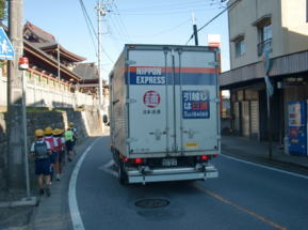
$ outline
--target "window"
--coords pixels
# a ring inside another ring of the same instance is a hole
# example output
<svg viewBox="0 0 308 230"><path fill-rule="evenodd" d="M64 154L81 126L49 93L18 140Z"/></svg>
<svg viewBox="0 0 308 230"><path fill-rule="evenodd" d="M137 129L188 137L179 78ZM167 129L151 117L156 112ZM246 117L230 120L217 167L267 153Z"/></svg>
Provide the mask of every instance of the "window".
<svg viewBox="0 0 308 230"><path fill-rule="evenodd" d="M246 52L246 44L244 40L245 39L242 39L235 42L235 57L239 57L245 54Z"/></svg>
<svg viewBox="0 0 308 230"><path fill-rule="evenodd" d="M258 55L261 56L263 54L264 50L271 52L272 48L272 24L269 23L261 27L259 27L259 38L258 51Z"/></svg>
<svg viewBox="0 0 308 230"><path fill-rule="evenodd" d="M264 15L254 22L252 25L256 27L258 31L259 41L258 45L257 46L258 52L258 56L262 56L265 49L266 50L270 52L272 51L272 15L270 14L266 14L268 15Z"/></svg>
<svg viewBox="0 0 308 230"><path fill-rule="evenodd" d="M261 42L268 41L266 40L272 39L272 26L273 25L270 24L266 25L260 28L260 38Z"/></svg>

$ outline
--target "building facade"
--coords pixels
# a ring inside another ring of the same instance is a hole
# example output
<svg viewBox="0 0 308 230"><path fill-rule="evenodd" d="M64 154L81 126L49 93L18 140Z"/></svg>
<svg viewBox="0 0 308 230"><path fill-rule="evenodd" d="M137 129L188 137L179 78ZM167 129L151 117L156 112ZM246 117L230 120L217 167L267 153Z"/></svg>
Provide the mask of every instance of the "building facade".
<svg viewBox="0 0 308 230"><path fill-rule="evenodd" d="M231 70L227 72L222 73L220 80L222 89L230 90L231 100L230 102L232 118L231 123L232 131L238 135L261 140L268 140L270 134L274 140L283 143L289 132L288 125L288 106L291 101L308 101L308 37L307 6L307 0L298 0L294 1L284 0L229 0L228 5L229 33L230 45L230 56ZM270 99L270 117L268 116L266 86L264 79L266 71L274 90L274 94ZM272 127L271 132L268 127Z"/></svg>

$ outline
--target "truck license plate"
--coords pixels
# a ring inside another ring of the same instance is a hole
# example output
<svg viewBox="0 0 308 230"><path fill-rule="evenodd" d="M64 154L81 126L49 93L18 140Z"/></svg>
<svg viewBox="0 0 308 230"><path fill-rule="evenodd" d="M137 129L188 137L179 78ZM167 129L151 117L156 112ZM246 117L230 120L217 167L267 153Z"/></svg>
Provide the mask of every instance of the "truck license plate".
<svg viewBox="0 0 308 230"><path fill-rule="evenodd" d="M177 166L177 159L175 158L166 158L162 160L162 165L166 167L175 166Z"/></svg>

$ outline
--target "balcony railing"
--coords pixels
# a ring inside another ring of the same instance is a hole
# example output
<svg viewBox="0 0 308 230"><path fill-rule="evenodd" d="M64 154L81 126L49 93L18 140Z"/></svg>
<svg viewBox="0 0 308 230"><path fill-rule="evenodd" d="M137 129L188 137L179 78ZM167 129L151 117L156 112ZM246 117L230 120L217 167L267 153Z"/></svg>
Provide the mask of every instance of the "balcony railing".
<svg viewBox="0 0 308 230"><path fill-rule="evenodd" d="M258 55L259 57L262 56L264 50L269 50L271 53L272 49L272 39L268 39L262 42L257 45L258 51Z"/></svg>

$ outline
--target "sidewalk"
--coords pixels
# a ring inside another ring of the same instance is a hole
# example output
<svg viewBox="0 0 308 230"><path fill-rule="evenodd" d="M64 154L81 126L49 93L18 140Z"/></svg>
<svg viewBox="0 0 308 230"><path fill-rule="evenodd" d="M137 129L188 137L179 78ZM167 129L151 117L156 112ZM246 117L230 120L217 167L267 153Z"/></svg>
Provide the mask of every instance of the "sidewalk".
<svg viewBox="0 0 308 230"><path fill-rule="evenodd" d="M222 136L222 153L228 155L232 156L246 160L251 161L273 167L288 170L294 172L306 174L308 175L308 156L290 155L284 153L284 149L276 143L272 143L272 159L269 158L269 147L268 142L260 142L256 140L251 140L247 138L232 136Z"/></svg>

